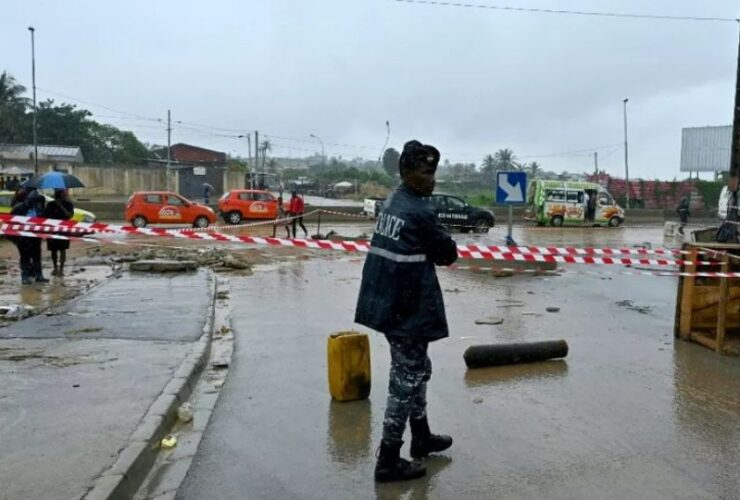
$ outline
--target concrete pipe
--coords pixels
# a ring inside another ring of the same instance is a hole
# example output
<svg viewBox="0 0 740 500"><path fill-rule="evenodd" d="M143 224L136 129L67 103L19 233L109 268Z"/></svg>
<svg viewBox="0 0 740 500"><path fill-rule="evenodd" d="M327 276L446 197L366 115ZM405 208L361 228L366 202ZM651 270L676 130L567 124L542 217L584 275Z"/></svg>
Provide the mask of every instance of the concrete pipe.
<svg viewBox="0 0 740 500"><path fill-rule="evenodd" d="M554 341L546 341L526 343L481 345L469 347L464 354L464 359L468 368L477 368L544 361L549 359L566 357L568 353L568 343L564 340L556 340Z"/></svg>

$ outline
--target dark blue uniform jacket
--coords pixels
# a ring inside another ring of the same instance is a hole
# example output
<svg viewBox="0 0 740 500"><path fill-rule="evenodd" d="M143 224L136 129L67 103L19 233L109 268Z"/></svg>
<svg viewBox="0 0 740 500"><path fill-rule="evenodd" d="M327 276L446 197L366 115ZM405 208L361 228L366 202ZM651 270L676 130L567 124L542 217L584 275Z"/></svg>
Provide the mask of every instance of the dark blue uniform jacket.
<svg viewBox="0 0 740 500"><path fill-rule="evenodd" d="M388 199L377 219L370 252L366 258L355 317L356 322L386 334L421 338L431 341L449 336L442 294L436 274L435 265L451 265L457 258L457 247L450 235L439 223L433 209L427 200L402 184Z"/></svg>

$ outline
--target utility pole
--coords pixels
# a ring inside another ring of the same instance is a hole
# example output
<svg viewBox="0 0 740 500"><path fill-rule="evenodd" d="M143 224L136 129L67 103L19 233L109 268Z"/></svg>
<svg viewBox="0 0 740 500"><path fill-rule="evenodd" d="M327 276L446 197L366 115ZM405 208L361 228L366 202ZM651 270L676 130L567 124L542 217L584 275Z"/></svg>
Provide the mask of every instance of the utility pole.
<svg viewBox="0 0 740 500"><path fill-rule="evenodd" d="M171 112L172 111L168 110L167 115L167 153L166 176L167 180L166 183L168 192L170 190L171 158Z"/></svg>
<svg viewBox="0 0 740 500"><path fill-rule="evenodd" d="M255 167L257 171L258 173L259 154L259 134L257 130L255 130ZM256 188L255 187L254 182L254 177L251 182L252 184L252 189ZM259 176L259 173L256 175Z"/></svg>
<svg viewBox="0 0 740 500"><path fill-rule="evenodd" d="M251 140L251 134L247 133L246 136L248 144L248 154L250 178L250 188L253 189L253 165L252 161Z"/></svg>
<svg viewBox="0 0 740 500"><path fill-rule="evenodd" d="M740 43L739 41L738 52L738 56L735 99L733 119L733 130L731 152L730 173L730 177L737 177L740 173Z"/></svg>
<svg viewBox="0 0 740 500"><path fill-rule="evenodd" d="M595 170L594 175L598 175L599 174L598 163L598 152L594 152L594 158Z"/></svg>
<svg viewBox="0 0 740 500"><path fill-rule="evenodd" d="M38 176L38 155L37 132L37 108L36 91L35 68L35 28L29 25L28 29L31 34L32 58L32 76L33 98L33 132L34 154L34 172L35 176Z"/></svg>
<svg viewBox="0 0 740 500"><path fill-rule="evenodd" d="M624 143L625 165L626 183L625 181L626 195L626 207L624 208L630 209L630 203L629 188L630 190L629 181L628 154L628 140L627 117L627 104L629 100L628 98L623 99L624 109Z"/></svg>

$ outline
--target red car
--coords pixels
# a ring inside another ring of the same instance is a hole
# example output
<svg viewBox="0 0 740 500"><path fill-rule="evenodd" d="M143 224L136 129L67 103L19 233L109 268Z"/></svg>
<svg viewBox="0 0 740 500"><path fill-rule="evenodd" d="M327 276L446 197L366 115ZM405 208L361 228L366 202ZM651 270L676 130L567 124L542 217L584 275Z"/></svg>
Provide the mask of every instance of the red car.
<svg viewBox="0 0 740 500"><path fill-rule="evenodd" d="M173 192L159 191L136 192L128 200L125 212L125 220L136 227L144 227L148 224L156 223L191 224L197 228L204 228L216 222L216 216L212 208L191 201Z"/></svg>
<svg viewBox="0 0 740 500"><path fill-rule="evenodd" d="M238 224L244 219L275 219L278 215L278 202L276 197L268 191L258 190L239 189L227 192L219 199L218 206L218 211L225 221L232 224Z"/></svg>

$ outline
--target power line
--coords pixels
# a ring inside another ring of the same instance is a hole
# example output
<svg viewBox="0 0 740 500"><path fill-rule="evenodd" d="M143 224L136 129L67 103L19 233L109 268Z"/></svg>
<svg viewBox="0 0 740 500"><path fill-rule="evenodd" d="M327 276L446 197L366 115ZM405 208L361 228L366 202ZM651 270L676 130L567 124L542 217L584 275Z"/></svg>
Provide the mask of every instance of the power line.
<svg viewBox="0 0 740 500"><path fill-rule="evenodd" d="M740 18L711 17L691 16L676 16L672 15L607 12L533 8L468 3L431 0L394 0L401 3L420 4L464 8L484 9L515 12L547 14L570 15L599 17L658 20L673 21L721 22L735 22L740 23Z"/></svg>
<svg viewBox="0 0 740 500"><path fill-rule="evenodd" d="M108 111L124 115L142 120L147 121L161 122L163 120L156 118L143 116L119 110L100 104L89 101L82 100L71 96L50 90L39 87L36 88L47 93L84 104L97 107L108 110Z"/></svg>
<svg viewBox="0 0 740 500"><path fill-rule="evenodd" d="M596 151L620 147L623 146L623 143L615 143L606 145L563 152L534 155L519 156L520 159L537 158L545 158L563 156L579 156L586 155L590 156Z"/></svg>

